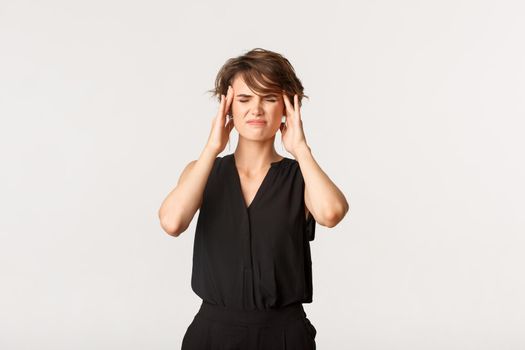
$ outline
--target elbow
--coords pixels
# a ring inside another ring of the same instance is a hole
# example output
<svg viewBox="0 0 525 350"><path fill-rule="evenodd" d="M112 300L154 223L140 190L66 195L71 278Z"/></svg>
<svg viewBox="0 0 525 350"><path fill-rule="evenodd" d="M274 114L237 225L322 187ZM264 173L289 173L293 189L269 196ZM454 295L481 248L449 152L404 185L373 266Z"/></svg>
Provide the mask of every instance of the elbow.
<svg viewBox="0 0 525 350"><path fill-rule="evenodd" d="M325 223L326 223L324 226L331 228L335 227L346 215L349 210L349 206L347 202L345 202L339 209L331 211L332 212L327 213Z"/></svg>
<svg viewBox="0 0 525 350"><path fill-rule="evenodd" d="M181 231L170 227L167 227L163 225L161 225L164 231L169 235L173 237L178 237L181 233Z"/></svg>
<svg viewBox="0 0 525 350"><path fill-rule="evenodd" d="M328 228L332 228L336 226L339 223L340 219L334 214L330 214L329 216L328 214L326 220L324 220L324 226Z"/></svg>
<svg viewBox="0 0 525 350"><path fill-rule="evenodd" d="M161 226L164 231L169 235L174 237L178 237L181 233L185 231L185 229L181 229L179 226L166 224L161 221Z"/></svg>
<svg viewBox="0 0 525 350"><path fill-rule="evenodd" d="M169 235L174 237L178 237L181 233L185 231L186 228L183 227L179 224L175 222L174 224L173 220L168 220L159 210L159 215L158 213L161 228Z"/></svg>

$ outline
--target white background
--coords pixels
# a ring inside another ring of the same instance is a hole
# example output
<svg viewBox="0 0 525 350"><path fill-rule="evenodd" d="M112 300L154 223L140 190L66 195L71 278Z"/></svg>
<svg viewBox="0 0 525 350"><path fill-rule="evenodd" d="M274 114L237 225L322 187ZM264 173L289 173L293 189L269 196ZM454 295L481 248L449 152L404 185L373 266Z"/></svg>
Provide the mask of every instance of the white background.
<svg viewBox="0 0 525 350"><path fill-rule="evenodd" d="M316 161L345 194L352 208L341 223L331 229L319 225L312 245L314 302L304 306L317 332L318 349L355 349L496 350L525 348L524 207L525 9L522 1L364 1L280 2L66 1L1 1L0 6L0 349L14 349L177 349L201 301L190 289L192 247L197 214L189 229L176 239L161 230L156 211L186 164L201 155L218 103L207 93L224 61L259 46L282 54L292 62L310 100L304 100L302 111L304 131ZM238 134L235 130L222 156L234 151ZM279 132L275 150L291 158L282 146Z"/></svg>

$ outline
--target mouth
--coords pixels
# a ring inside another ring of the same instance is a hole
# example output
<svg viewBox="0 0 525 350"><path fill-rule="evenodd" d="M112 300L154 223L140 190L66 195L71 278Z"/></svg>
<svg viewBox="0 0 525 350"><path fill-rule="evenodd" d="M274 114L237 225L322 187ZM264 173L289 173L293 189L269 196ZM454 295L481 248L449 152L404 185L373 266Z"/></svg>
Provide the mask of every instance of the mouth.
<svg viewBox="0 0 525 350"><path fill-rule="evenodd" d="M266 124L266 121L260 120L251 120L247 122L247 124L254 125L262 125Z"/></svg>

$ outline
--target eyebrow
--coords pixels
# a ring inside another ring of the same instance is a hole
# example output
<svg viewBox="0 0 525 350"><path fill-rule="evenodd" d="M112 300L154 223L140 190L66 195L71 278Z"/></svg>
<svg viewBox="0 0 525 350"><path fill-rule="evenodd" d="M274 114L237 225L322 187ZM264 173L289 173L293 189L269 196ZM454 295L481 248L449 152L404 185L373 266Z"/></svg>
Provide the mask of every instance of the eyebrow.
<svg viewBox="0 0 525 350"><path fill-rule="evenodd" d="M253 97L253 95L243 94L238 94L237 97L244 97L248 98ZM263 97L277 97L277 94L271 93L272 94L263 95Z"/></svg>

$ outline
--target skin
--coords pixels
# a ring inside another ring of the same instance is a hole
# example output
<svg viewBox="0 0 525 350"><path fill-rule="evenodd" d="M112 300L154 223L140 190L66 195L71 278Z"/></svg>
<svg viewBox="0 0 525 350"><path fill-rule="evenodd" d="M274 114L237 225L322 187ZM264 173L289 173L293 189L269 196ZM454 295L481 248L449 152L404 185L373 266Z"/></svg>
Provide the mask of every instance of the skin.
<svg viewBox="0 0 525 350"><path fill-rule="evenodd" d="M295 94L292 103L284 91L273 98L256 95L239 77L233 81L226 96L222 95L217 114L211 121L211 128L208 140L198 159L190 161L183 170L175 187L163 201L158 213L161 226L168 234L177 237L188 228L196 212L202 206L202 197L205 186L216 157L224 150L229 139L229 135L234 127L239 133L239 140L234 154L237 168L246 205L250 205L265 175L270 167L270 163L284 158L274 150L274 142L277 132L281 131L284 148L298 161L305 183L304 199L306 218L310 213L318 224L332 228L340 222L349 210L349 206L343 194L320 167L314 158L305 137L298 98ZM252 118L264 119L267 123L262 127L253 127L245 123ZM233 120L226 120L227 113L230 109L233 115ZM283 113L286 117L286 123L281 123ZM250 96L237 96L245 94Z"/></svg>
<svg viewBox="0 0 525 350"><path fill-rule="evenodd" d="M274 147L274 142L277 131L281 131L283 144L285 148L299 163L305 182L305 207L306 215L310 212L318 223L324 226L331 227L335 226L347 213L349 206L343 194L324 172L316 162L306 141L299 104L298 95L294 95L293 104L284 92L270 96L260 96L250 89L240 76L233 81L223 102L225 111L231 110L233 117L233 124L239 134L239 140L234 155L243 190L246 204L250 204L270 166L270 162L278 161L284 157L278 155ZM247 121L253 119L258 119L266 121L265 125L261 127L250 126ZM282 115L286 115L286 122L281 123Z"/></svg>

